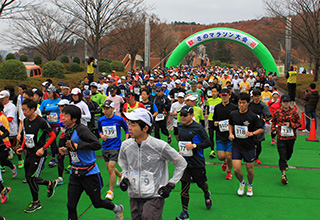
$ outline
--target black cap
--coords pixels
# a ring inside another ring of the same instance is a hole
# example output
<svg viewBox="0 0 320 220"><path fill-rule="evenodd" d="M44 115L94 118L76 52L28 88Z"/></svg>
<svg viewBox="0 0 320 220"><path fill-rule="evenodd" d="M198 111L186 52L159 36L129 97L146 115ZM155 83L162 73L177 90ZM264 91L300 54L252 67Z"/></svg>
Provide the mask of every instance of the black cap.
<svg viewBox="0 0 320 220"><path fill-rule="evenodd" d="M130 98L134 97L132 93L130 92L124 95L126 96L122 97L126 99L132 99Z"/></svg>
<svg viewBox="0 0 320 220"><path fill-rule="evenodd" d="M229 89L232 89L234 87L232 86L234 85L231 84L227 85L228 90Z"/></svg>
<svg viewBox="0 0 320 220"><path fill-rule="evenodd" d="M117 88L117 86L113 85L111 86L110 87L110 92L112 92L116 90Z"/></svg>
<svg viewBox="0 0 320 220"><path fill-rule="evenodd" d="M285 94L281 96L281 102L287 102L291 101L290 96L286 94Z"/></svg>
<svg viewBox="0 0 320 220"><path fill-rule="evenodd" d="M197 84L197 82L193 80L190 82L191 87L192 86L196 86Z"/></svg>
<svg viewBox="0 0 320 220"><path fill-rule="evenodd" d="M227 88L223 88L220 92L221 95L225 94L229 94L230 92Z"/></svg>
<svg viewBox="0 0 320 220"><path fill-rule="evenodd" d="M193 112L193 107L186 105L182 107L179 112L185 114L189 114L187 113L193 114L194 110Z"/></svg>
<svg viewBox="0 0 320 220"><path fill-rule="evenodd" d="M107 108L111 107L113 107L111 108L115 107L114 102L111 100L105 100L104 104L103 102L103 107L109 107Z"/></svg>

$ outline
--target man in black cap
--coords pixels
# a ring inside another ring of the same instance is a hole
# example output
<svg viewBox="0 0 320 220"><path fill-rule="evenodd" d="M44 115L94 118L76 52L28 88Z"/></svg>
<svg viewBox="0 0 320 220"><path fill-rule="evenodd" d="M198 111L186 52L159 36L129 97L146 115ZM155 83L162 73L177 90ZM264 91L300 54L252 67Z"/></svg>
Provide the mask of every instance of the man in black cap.
<svg viewBox="0 0 320 220"><path fill-rule="evenodd" d="M191 178L196 182L198 187L201 188L204 193L205 203L207 209L210 209L212 205L212 201L207 182L204 154L203 151L206 148L210 146L210 141L208 136L203 126L193 120L194 115L193 112L193 108L189 106L183 106L180 111L181 123L178 124L178 130L179 150L180 154L184 157L187 162L187 166L181 179L181 197L182 207L183 211L181 212L180 216L176 217L176 220L185 219L189 219L188 209L189 199L189 193Z"/></svg>
<svg viewBox="0 0 320 220"><path fill-rule="evenodd" d="M236 105L238 105L238 101L239 99L235 92L233 90L233 85L228 85L227 88L229 89L230 93L230 102Z"/></svg>
<svg viewBox="0 0 320 220"><path fill-rule="evenodd" d="M90 122L88 122L88 127L93 134L95 134L96 137L99 138L98 125L98 121L101 116L102 112L102 110L101 106L91 98L92 96L92 92L89 90L84 90L83 93L83 97L85 102L88 106L91 116Z"/></svg>
<svg viewBox="0 0 320 220"><path fill-rule="evenodd" d="M291 158L293 151L294 144L296 139L296 129L301 126L300 122L300 118L298 112L294 110L291 106L291 100L290 96L285 94L281 96L281 107L279 110L275 111L272 119L272 123L271 132L277 134L277 145L279 156L279 166L282 176L281 183L286 184L288 183L286 172L288 170L288 166L287 161Z"/></svg>

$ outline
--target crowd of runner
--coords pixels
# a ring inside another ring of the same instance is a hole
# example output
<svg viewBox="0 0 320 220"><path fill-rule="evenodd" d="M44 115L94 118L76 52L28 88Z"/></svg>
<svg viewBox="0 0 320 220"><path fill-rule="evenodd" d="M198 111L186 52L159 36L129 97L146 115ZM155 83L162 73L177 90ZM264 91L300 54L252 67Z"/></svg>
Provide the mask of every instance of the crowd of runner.
<svg viewBox="0 0 320 220"><path fill-rule="evenodd" d="M175 219L189 219L188 207L190 182L195 182L203 192L205 207L209 210L213 204L206 175L204 149L210 148L210 158L218 157L222 164L222 171L226 173L225 180L231 180L234 174L239 181L238 196L244 195L253 196L254 163L261 164L261 155L266 127L270 126L272 138L271 144L277 144L279 155L280 180L284 185L288 183L286 172L296 138L296 129L300 127L299 115L291 106L291 98L287 95L280 95L275 86L276 73L267 73L262 69L214 67L201 67L195 68L183 66L177 68L157 69L147 72L137 69L120 78L114 70L110 75L102 73L98 82L93 81L92 72L73 88L62 80L55 86L50 79L42 83L41 88L29 88L23 84L19 85L17 95L13 86L7 85L0 93L0 160L2 173L11 170L13 179L17 176L18 171L26 173L24 182L29 185L32 201L23 211L30 213L42 208L38 197L40 184L47 186L47 194L49 198L53 196L57 185L64 184L64 170L70 171L68 190L68 219L73 220L78 218L77 205L83 190L89 196L95 208L105 208L113 211L117 219L123 219L124 206L113 204L114 187L117 183L123 191L128 190L132 219L161 219L164 201L178 182L181 181L181 197L182 213ZM96 160L95 151L101 150L109 175L109 189L104 199L101 199L102 178ZM50 180L41 179L40 174L42 169L47 169L45 162L48 156L48 166L52 168L56 167L58 175ZM0 181L1 203L7 202L11 188L5 185L0 172ZM167 161L173 163L175 167L173 177L169 179ZM243 177L241 166L242 161L246 162L247 182ZM177 139L179 151L171 147L172 138ZM14 156L18 156L18 164L14 164L10 161ZM126 141L121 142L121 130L124 131ZM160 132L166 137L164 141L160 139ZM172 124L174 137L169 133ZM122 170L115 168L118 161ZM46 154L49 146L52 154ZM64 160L68 155L67 167Z"/></svg>

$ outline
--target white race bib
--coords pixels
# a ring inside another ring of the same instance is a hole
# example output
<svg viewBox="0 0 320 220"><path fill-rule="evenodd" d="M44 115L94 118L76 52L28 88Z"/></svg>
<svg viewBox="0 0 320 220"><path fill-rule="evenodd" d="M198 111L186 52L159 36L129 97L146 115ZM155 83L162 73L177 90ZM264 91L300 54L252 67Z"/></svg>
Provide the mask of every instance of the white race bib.
<svg viewBox="0 0 320 220"><path fill-rule="evenodd" d="M61 127L61 132L64 133L65 133L66 129L65 127Z"/></svg>
<svg viewBox="0 0 320 220"><path fill-rule="evenodd" d="M209 108L209 113L214 114L214 111L215 105L210 105Z"/></svg>
<svg viewBox="0 0 320 220"><path fill-rule="evenodd" d="M224 121L219 121L219 124L218 122L220 132L224 132L229 131L229 120L222 120Z"/></svg>
<svg viewBox="0 0 320 220"><path fill-rule="evenodd" d="M178 98L178 94L180 93L174 93L174 99L177 100Z"/></svg>
<svg viewBox="0 0 320 220"><path fill-rule="evenodd" d="M207 96L210 97L212 96L212 91L210 90L207 91Z"/></svg>
<svg viewBox="0 0 320 220"><path fill-rule="evenodd" d="M292 128L287 126L281 126L281 136L286 137L290 137L294 136L294 133Z"/></svg>
<svg viewBox="0 0 320 220"><path fill-rule="evenodd" d="M153 175L152 173L147 171L143 171L141 172L141 176L139 176L139 172L136 172L134 171L129 173L129 178L130 186L131 190L137 192L139 188L139 184L140 186L141 194L153 194L154 192L154 184Z"/></svg>
<svg viewBox="0 0 320 220"><path fill-rule="evenodd" d="M263 97L262 99L264 103L268 103L270 99L270 97L266 96L267 97Z"/></svg>
<svg viewBox="0 0 320 220"><path fill-rule="evenodd" d="M245 86L244 85L241 89L242 91L246 91L247 87Z"/></svg>
<svg viewBox="0 0 320 220"><path fill-rule="evenodd" d="M53 123L59 122L58 121L58 114L55 112L50 112L49 116L48 114L47 117L48 122Z"/></svg>
<svg viewBox="0 0 320 220"><path fill-rule="evenodd" d="M80 160L77 154L77 152L74 152L70 151L71 159L73 162L78 163L80 162Z"/></svg>
<svg viewBox="0 0 320 220"><path fill-rule="evenodd" d="M35 146L34 139L34 135L32 134L26 134L25 137L25 143L28 148L34 148Z"/></svg>
<svg viewBox="0 0 320 220"><path fill-rule="evenodd" d="M142 96L140 94L139 98L139 102L140 102L144 101L142 100Z"/></svg>
<svg viewBox="0 0 320 220"><path fill-rule="evenodd" d="M135 87L134 89L134 93L137 95L140 95L140 88Z"/></svg>
<svg viewBox="0 0 320 220"><path fill-rule="evenodd" d="M108 139L112 139L117 137L117 132L115 124L114 126L103 126L102 129L103 135L106 135Z"/></svg>
<svg viewBox="0 0 320 220"><path fill-rule="evenodd" d="M161 113L157 115L155 119L155 121L159 121L164 120L165 117L164 114Z"/></svg>
<svg viewBox="0 0 320 220"><path fill-rule="evenodd" d="M248 132L248 127L246 126L235 125L235 135L237 138L244 139L248 138L248 136L246 134L247 130Z"/></svg>
<svg viewBox="0 0 320 220"><path fill-rule="evenodd" d="M179 141L179 152L182 156L186 157L190 157L193 156L193 151L191 150L187 150L185 147L185 146L187 143L191 143L192 142L184 141Z"/></svg>

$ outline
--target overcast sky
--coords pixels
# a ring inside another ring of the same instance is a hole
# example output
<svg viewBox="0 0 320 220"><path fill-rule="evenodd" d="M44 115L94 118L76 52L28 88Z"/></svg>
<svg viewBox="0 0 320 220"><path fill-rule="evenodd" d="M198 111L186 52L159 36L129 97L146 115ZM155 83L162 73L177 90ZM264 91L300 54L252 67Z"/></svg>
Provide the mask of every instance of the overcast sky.
<svg viewBox="0 0 320 220"><path fill-rule="evenodd" d="M224 22L230 22L246 20L258 19L266 15L266 12L263 5L263 0L191 0L144 0L146 4L153 7L152 12L160 17L161 21L169 23L175 21L194 22L204 24L210 24ZM0 30L3 34L8 27L8 24L0 20ZM0 50L11 50L9 46L4 43L0 42Z"/></svg>

